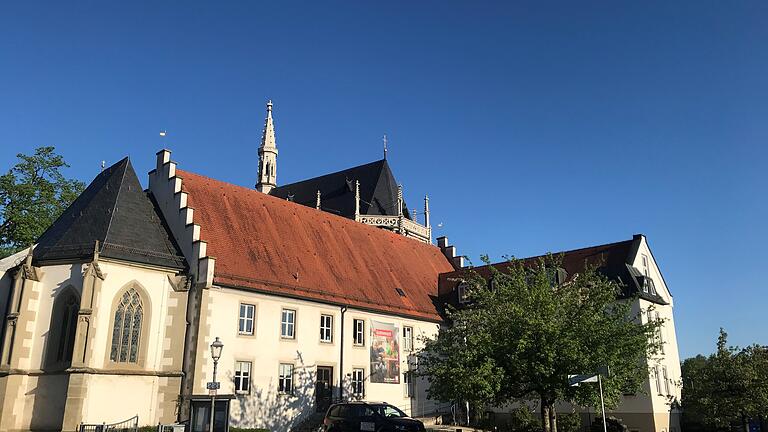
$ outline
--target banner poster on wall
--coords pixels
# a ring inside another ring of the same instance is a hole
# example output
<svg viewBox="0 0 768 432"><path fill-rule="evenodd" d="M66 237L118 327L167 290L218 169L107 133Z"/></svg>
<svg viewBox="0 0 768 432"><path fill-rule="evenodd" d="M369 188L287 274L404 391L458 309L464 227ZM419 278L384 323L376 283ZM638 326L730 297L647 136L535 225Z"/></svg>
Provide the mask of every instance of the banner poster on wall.
<svg viewBox="0 0 768 432"><path fill-rule="evenodd" d="M399 333L394 324L378 322L371 320L371 349L370 356L371 360L370 371L371 369L370 380L373 383L386 383L399 384L400 380L399 337Z"/></svg>

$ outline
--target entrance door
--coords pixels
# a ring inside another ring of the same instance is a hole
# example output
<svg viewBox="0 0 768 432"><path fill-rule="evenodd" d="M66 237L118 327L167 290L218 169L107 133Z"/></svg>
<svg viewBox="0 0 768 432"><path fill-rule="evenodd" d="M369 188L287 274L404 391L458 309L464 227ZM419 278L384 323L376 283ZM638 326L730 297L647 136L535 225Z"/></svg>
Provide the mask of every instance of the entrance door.
<svg viewBox="0 0 768 432"><path fill-rule="evenodd" d="M325 412L329 407L331 403L333 391L332 383L333 371L333 367L318 366L317 369L316 388L315 392L316 400L316 408L317 412Z"/></svg>

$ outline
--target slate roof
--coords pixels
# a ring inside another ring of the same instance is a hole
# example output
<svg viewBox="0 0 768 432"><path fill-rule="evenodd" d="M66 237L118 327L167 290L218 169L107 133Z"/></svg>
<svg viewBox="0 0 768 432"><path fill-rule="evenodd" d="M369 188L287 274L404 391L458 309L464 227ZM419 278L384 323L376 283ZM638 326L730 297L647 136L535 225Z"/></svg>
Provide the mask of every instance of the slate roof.
<svg viewBox="0 0 768 432"><path fill-rule="evenodd" d="M360 211L362 215L397 215L397 183L386 159L377 161L336 172L290 184L279 186L270 191L270 195L285 199L291 198L294 202L314 208L316 204L316 195L319 189L321 193L321 206L322 210L348 218L354 218L355 196L355 181L360 181L360 194L361 198ZM410 218L407 208L404 203L404 215Z"/></svg>
<svg viewBox="0 0 768 432"><path fill-rule="evenodd" d="M143 190L128 157L103 170L48 229L39 238L32 256L36 262L67 260L87 260L93 256L95 240L100 242L100 256L134 262L181 269L186 266L183 256L173 239L150 195Z"/></svg>
<svg viewBox="0 0 768 432"><path fill-rule="evenodd" d="M630 263L639 248L642 236L637 234L631 240L554 253L562 257L561 268L565 270L567 278L585 270L587 265L597 266L597 270L607 278L615 281L619 281L623 288L622 297L627 298L636 295L647 300L660 304L667 304L661 296L647 293L642 290L642 274L636 269ZM447 295L453 291L458 282L456 281L466 269L441 275L440 282L440 294ZM491 272L488 266L480 266L472 268L483 277L491 277ZM536 256L518 259L525 265L534 265L544 256ZM491 265L502 272L509 263L503 262Z"/></svg>
<svg viewBox="0 0 768 432"><path fill-rule="evenodd" d="M182 178L182 190L187 193L187 204L194 209L195 223L200 225L201 239L207 242L207 253L215 258L213 284L297 298L434 321L441 320L436 302L438 275L454 268L437 247L397 234L253 190L176 169L176 176ZM406 296L399 295L396 288L401 288Z"/></svg>

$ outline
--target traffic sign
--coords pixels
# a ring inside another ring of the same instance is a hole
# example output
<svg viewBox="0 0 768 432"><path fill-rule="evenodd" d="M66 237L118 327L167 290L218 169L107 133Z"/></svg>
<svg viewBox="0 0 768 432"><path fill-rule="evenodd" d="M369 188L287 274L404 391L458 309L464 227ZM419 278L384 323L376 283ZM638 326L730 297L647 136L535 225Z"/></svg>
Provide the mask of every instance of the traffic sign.
<svg viewBox="0 0 768 432"><path fill-rule="evenodd" d="M207 382L207 389L210 390L219 390L220 388L220 382Z"/></svg>

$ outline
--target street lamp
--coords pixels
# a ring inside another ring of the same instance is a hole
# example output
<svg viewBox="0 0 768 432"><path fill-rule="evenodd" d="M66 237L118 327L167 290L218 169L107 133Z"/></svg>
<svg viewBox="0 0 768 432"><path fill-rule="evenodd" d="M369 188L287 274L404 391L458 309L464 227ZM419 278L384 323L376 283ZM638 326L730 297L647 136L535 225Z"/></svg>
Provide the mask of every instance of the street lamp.
<svg viewBox="0 0 768 432"><path fill-rule="evenodd" d="M208 383L208 388L211 393L211 404L210 421L209 432L214 432L214 426L215 400L216 391L219 389L219 384L216 380L217 364L221 356L221 354L224 344L220 341L219 337L215 337L215 339L210 346L212 359L214 363L213 370L213 377L212 382Z"/></svg>

